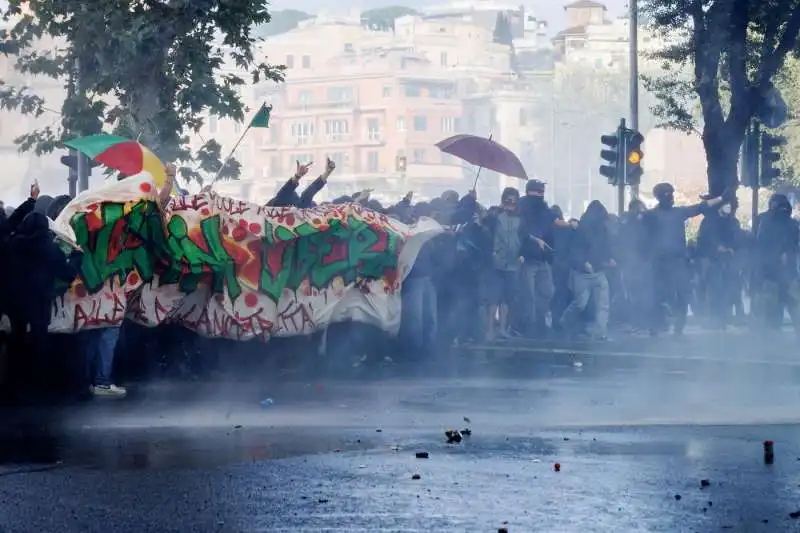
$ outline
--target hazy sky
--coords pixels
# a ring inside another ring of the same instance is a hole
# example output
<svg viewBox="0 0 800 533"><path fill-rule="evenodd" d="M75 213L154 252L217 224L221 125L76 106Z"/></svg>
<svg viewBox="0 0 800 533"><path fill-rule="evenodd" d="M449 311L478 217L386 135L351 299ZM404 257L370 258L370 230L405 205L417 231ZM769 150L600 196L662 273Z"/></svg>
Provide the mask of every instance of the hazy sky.
<svg viewBox="0 0 800 533"><path fill-rule="evenodd" d="M537 17L548 20L551 28L562 29L566 23L563 6L570 0L518 0L519 5L532 5ZM434 5L446 4L449 0L348 0L335 9L339 11L346 11L349 7L365 9L390 5L403 5L414 8L422 8ZM321 9L331 10L331 3L327 0L274 0L270 3L274 9L290 8L308 11L315 11ZM609 11L609 18L625 13L627 0L599 0L605 3Z"/></svg>

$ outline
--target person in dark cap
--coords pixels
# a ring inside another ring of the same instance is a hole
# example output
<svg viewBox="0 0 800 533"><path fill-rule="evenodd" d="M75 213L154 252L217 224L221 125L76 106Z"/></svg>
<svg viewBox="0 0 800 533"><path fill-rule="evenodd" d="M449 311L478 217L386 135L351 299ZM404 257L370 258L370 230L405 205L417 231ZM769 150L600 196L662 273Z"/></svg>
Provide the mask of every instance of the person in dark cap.
<svg viewBox="0 0 800 533"><path fill-rule="evenodd" d="M723 196L713 198L688 206L675 206L674 187L668 183L659 183L653 189L653 195L658 203L656 207L646 212L643 219L646 230L649 253L652 264L653 313L651 317L651 334L654 335L668 325L668 317L672 316L674 333L678 335L682 334L685 327L689 301L690 275L685 226L687 220L702 214L711 208L717 208L735 198L732 190L726 191Z"/></svg>
<svg viewBox="0 0 800 533"><path fill-rule="evenodd" d="M517 328L522 333L537 336L547 335L546 319L554 292L553 276L551 267L554 249L554 230L557 226L569 228L570 224L562 219L550 208L545 200L545 182L533 178L526 183L526 196L520 200L519 211L522 221L521 255L523 259L521 274L523 296L520 303Z"/></svg>

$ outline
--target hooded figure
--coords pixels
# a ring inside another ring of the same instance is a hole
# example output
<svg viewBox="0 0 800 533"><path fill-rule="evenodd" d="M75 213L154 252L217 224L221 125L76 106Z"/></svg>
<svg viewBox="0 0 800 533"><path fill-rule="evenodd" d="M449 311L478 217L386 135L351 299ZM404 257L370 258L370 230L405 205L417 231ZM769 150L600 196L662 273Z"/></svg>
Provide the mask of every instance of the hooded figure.
<svg viewBox="0 0 800 533"><path fill-rule="evenodd" d="M78 273L72 262L76 261L78 256L72 256L70 261L54 240L54 234L50 231L48 218L40 213L34 212L27 215L9 241L11 274L10 278L12 282L10 294L12 304L7 311L13 325L25 328L29 324L34 335L45 335L49 325L52 312L52 302L57 294L57 286L73 281Z"/></svg>
<svg viewBox="0 0 800 533"><path fill-rule="evenodd" d="M608 212L601 202L594 200L589 205L580 220L570 246L571 270L569 283L573 294L573 299L561 318L561 326L568 332L575 332L578 319L586 309L590 301L594 303L593 322L587 332L593 337L600 340L606 339L609 314L610 297L608 280L605 274L606 269L615 265L612 254Z"/></svg>
<svg viewBox="0 0 800 533"><path fill-rule="evenodd" d="M791 294L791 289L797 278L797 258L800 235L797 222L791 218L792 207L788 199L784 194L774 194L769 201L768 211L759 215L756 236L756 250L760 308L764 325L778 329L783 321L783 310L788 310L796 329L798 329L797 302Z"/></svg>

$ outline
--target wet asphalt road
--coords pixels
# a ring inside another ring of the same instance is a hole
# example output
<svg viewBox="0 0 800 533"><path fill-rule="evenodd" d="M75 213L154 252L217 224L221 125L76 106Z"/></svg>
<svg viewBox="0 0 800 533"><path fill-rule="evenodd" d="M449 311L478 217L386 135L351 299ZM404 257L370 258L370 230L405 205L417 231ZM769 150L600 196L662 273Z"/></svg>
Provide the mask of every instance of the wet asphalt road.
<svg viewBox="0 0 800 533"><path fill-rule="evenodd" d="M800 531L800 521L789 514L800 509L800 365L792 337L772 341L717 334L703 337L635 344L543 349L524 347L502 351L472 350L432 368L419 368L409 376L357 382L303 381L150 386L128 401L98 403L53 413L49 420L16 412L5 417L0 442L0 532L97 532L436 531L585 532ZM443 430L468 426L474 433L460 444L446 444ZM764 465L762 440L775 441L776 464ZM428 460L414 457L420 450L430 453Z"/></svg>

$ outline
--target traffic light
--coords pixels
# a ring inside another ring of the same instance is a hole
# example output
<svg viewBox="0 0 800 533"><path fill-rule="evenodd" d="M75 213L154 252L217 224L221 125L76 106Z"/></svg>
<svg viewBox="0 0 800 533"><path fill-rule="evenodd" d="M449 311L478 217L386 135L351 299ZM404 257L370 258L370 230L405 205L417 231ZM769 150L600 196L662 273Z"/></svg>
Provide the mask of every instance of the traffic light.
<svg viewBox="0 0 800 533"><path fill-rule="evenodd" d="M72 171L77 172L78 162L78 155L72 155L62 156L60 159L61 163L66 166Z"/></svg>
<svg viewBox="0 0 800 533"><path fill-rule="evenodd" d="M624 144L625 150L625 172L624 176L626 185L638 185L641 181L643 170L641 164L644 155L641 147L645 139L642 134L633 130L625 130L625 140Z"/></svg>
<svg viewBox="0 0 800 533"><path fill-rule="evenodd" d="M622 167L620 163L620 157L624 142L622 128L619 128L615 133L601 136L601 143L608 148L601 150L601 158L607 163L600 166L599 173L608 179L609 184L616 185L622 182Z"/></svg>
<svg viewBox="0 0 800 533"><path fill-rule="evenodd" d="M761 150L760 185L767 188L780 174L780 169L776 168L775 166L781 158L780 153L776 150L787 143L785 137L771 135L767 133L762 133L761 140Z"/></svg>
<svg viewBox="0 0 800 533"><path fill-rule="evenodd" d="M741 166L740 172L741 176L741 186L749 188L759 188L759 159L760 147L759 149L760 136L753 126L749 126L744 138L743 144Z"/></svg>

